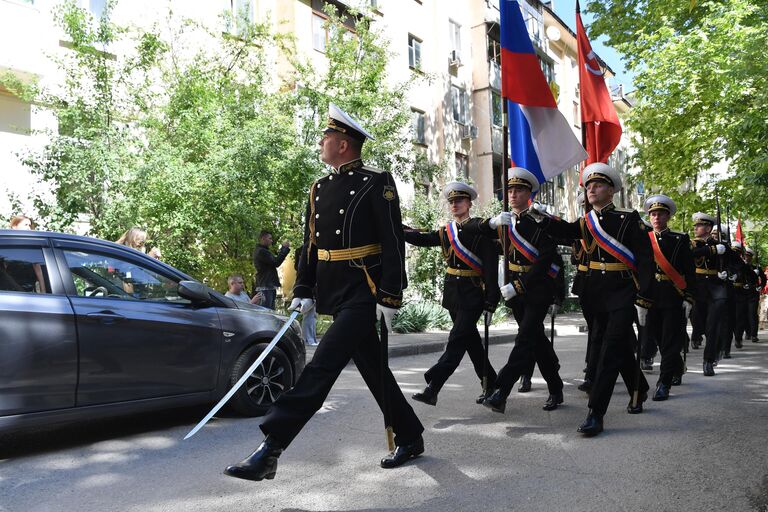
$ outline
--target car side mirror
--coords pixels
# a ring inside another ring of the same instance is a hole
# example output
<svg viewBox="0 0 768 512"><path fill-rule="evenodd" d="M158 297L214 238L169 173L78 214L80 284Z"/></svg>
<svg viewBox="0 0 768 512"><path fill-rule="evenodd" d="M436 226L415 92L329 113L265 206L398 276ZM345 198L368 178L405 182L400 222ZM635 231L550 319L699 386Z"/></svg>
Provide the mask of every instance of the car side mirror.
<svg viewBox="0 0 768 512"><path fill-rule="evenodd" d="M200 303L213 304L214 302L210 293L210 288L203 284L195 281L185 280L179 282L178 295L195 303Z"/></svg>

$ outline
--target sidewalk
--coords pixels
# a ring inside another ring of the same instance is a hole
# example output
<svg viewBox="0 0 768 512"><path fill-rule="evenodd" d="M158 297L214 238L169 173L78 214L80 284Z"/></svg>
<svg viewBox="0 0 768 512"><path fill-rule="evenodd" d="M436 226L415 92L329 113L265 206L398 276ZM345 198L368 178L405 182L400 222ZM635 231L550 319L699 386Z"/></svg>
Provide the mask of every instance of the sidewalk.
<svg viewBox="0 0 768 512"><path fill-rule="evenodd" d="M389 335L389 357L399 357L444 351L448 338L448 331L431 331L422 333L400 334L394 333ZM571 336L586 332L586 323L581 313L564 313L555 317L555 336ZM489 344L495 344L513 343L517 332L517 325L513 320L506 323L489 327ZM310 361L315 352L316 346L307 346L307 361ZM550 317L547 316L544 323L546 335L550 337ZM481 324L478 328L482 337L482 328Z"/></svg>

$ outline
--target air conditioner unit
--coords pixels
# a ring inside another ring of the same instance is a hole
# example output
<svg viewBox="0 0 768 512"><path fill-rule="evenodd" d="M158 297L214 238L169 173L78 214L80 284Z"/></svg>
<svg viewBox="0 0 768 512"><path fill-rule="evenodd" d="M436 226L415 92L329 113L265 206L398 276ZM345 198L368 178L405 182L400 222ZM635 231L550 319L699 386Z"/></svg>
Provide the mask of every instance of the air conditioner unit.
<svg viewBox="0 0 768 512"><path fill-rule="evenodd" d="M462 125L461 127L460 134L462 139L471 140L476 139L478 135L478 127L474 125Z"/></svg>
<svg viewBox="0 0 768 512"><path fill-rule="evenodd" d="M449 60L449 65L452 67L459 67L462 65L460 53L456 50L452 50L450 53Z"/></svg>

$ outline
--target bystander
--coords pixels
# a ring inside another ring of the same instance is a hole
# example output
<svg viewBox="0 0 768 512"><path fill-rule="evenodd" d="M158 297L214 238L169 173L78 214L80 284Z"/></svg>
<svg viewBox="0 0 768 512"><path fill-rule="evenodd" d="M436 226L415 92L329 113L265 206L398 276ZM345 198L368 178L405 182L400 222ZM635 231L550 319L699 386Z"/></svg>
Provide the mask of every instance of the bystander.
<svg viewBox="0 0 768 512"><path fill-rule="evenodd" d="M283 242L276 256L269 250L273 240L272 233L267 230L262 230L260 234L259 241L254 251L253 260L256 272L254 284L254 291L262 292L265 299L262 305L271 309L275 309L276 292L280 285L277 269L284 261L290 250L290 243L287 241Z"/></svg>
<svg viewBox="0 0 768 512"><path fill-rule="evenodd" d="M228 290L224 295L228 297L240 301L258 305L262 305L265 296L260 292L256 292L252 298L245 291L244 279L242 275L238 274L232 274L227 278L228 286Z"/></svg>

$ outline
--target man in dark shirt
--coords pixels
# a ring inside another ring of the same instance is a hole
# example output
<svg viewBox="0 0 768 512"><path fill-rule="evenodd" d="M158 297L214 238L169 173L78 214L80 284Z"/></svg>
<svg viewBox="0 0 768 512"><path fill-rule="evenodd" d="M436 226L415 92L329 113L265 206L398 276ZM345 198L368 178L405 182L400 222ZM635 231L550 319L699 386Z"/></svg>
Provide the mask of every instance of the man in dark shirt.
<svg viewBox="0 0 768 512"><path fill-rule="evenodd" d="M259 244L256 246L253 257L253 261L256 271L254 293L261 292L264 298L261 305L271 309L275 309L276 292L280 285L277 269L283 262L290 251L290 243L287 241L283 242L277 256L273 255L269 248L273 242L272 232L266 230L262 230L259 239Z"/></svg>

